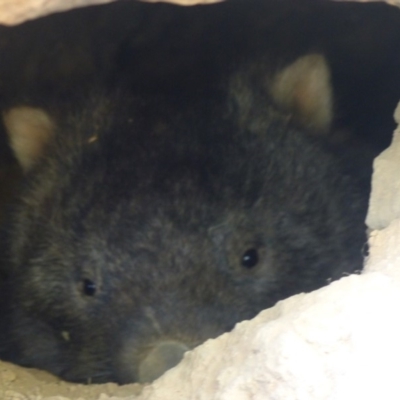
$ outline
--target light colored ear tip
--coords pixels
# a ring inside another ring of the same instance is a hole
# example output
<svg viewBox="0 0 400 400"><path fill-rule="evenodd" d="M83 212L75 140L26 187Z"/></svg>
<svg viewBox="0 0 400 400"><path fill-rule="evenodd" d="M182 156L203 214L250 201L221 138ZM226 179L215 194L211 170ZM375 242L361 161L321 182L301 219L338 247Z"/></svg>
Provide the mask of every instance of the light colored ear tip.
<svg viewBox="0 0 400 400"><path fill-rule="evenodd" d="M53 134L54 129L54 125L51 118L46 112L39 108L24 106L19 106L3 112L3 120L9 139L10 145L17 159L24 171L28 171L42 154L45 146Z"/></svg>
<svg viewBox="0 0 400 400"><path fill-rule="evenodd" d="M309 65L315 65L319 67L323 65L328 69L328 65L325 56L319 53L311 53L297 59L297 62L301 62L305 63Z"/></svg>
<svg viewBox="0 0 400 400"><path fill-rule="evenodd" d="M316 131L325 132L330 128L333 118L333 98L330 69L324 56L320 54L309 54L299 58L281 71L277 73L273 80L271 87L271 93L277 104L292 113L295 119L306 127L309 127Z"/></svg>
<svg viewBox="0 0 400 400"><path fill-rule="evenodd" d="M294 62L283 70L288 70L295 74L300 78L307 76L312 76L312 74L318 74L320 78L324 78L330 80L330 69L327 61L325 57L321 54L317 54L312 53L298 58Z"/></svg>

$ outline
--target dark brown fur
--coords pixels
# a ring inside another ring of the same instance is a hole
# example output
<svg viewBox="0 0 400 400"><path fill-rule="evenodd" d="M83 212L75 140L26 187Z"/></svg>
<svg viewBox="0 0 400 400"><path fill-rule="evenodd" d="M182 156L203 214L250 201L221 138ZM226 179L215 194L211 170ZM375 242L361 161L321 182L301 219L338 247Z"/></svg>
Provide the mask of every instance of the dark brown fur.
<svg viewBox="0 0 400 400"><path fill-rule="evenodd" d="M5 268L7 279L1 288L0 323L0 357L17 363L46 369L68 380L100 382L108 381L127 382L152 379L157 376L143 367L154 353L162 361L160 344L167 344L174 354L230 330L239 321L253 317L261 310L292 294L315 289L362 268L362 248L366 240L364 223L369 183L346 159L346 150L330 148L324 139L304 132L289 114L279 112L261 86L253 87L250 73L243 72L232 78L228 88L209 98L188 99L171 96L132 97L124 93L108 96L94 96L71 112L58 111L57 127L52 139L44 144L41 156L29 171L8 235L10 246L9 262Z"/></svg>

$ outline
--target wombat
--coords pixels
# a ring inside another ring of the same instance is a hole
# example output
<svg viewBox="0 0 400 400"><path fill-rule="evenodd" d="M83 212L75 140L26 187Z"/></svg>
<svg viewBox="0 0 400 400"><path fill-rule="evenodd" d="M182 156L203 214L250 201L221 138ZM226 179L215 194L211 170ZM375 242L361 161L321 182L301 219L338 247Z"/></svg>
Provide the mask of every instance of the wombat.
<svg viewBox="0 0 400 400"><path fill-rule="evenodd" d="M45 369L69 381L84 382L145 382L153 380L178 362L186 350L232 329L237 322L254 317L260 311L293 294L311 291L343 276L362 269L363 258L362 249L366 239L364 220L368 198L368 175L351 165L347 160L356 158L330 144L325 133L330 122L332 105L327 66L322 56L308 54L279 72L262 76L262 67L244 66L223 83L213 98L152 95L137 97L123 92L90 95L67 112L64 105L51 104L47 110L23 106L11 109L3 115L11 145L27 176L6 233L9 252L3 270L5 280L1 288L0 319L0 357L22 365Z"/></svg>

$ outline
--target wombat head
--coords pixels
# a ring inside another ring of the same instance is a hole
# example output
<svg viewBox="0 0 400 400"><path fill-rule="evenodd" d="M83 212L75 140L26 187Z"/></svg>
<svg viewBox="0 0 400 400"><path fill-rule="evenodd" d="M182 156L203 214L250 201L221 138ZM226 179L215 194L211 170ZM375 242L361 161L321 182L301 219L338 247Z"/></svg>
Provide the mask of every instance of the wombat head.
<svg viewBox="0 0 400 400"><path fill-rule="evenodd" d="M313 131L320 131L329 121L330 110L319 110L332 103L324 98L328 84L313 81L326 66L321 56L308 56L278 74L276 79L254 82L258 69L236 75L231 81L228 92L215 99L197 99L188 104L176 99L157 97L137 98L120 94L106 98L94 97L79 111L57 119L39 109L17 108L5 114L11 144L28 177L13 218L13 227L10 232L10 263L6 268L8 277L2 292L2 325L7 327L0 335L0 355L4 358L25 365L43 368L72 381L117 382L150 381L178 362L184 352L207 339L228 331L239 321L253 317L260 311L293 294L314 289L362 267L361 248L365 240L363 221L367 199L356 179L345 172L339 159L331 154L316 136L305 134L289 113L278 111L273 101L285 109L295 108L303 124L312 121L313 109L319 115ZM323 96L324 101L310 100L316 95Z"/></svg>

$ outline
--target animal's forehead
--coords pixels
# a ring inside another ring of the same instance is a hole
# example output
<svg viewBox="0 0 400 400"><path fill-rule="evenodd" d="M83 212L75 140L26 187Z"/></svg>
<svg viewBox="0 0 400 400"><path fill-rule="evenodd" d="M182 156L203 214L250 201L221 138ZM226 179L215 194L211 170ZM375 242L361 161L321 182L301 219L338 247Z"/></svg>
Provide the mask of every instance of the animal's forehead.
<svg viewBox="0 0 400 400"><path fill-rule="evenodd" d="M143 238L148 239L152 238L156 241L161 239L168 240L174 238L179 240L192 238L196 241L198 236L218 241L227 239L232 236L243 235L264 230L264 225L267 218L265 214L269 214L267 209L259 210L259 207L252 208L242 206L239 204L226 203L222 204L193 203L175 207L168 207L164 204L161 208L150 208L148 212L138 212L136 216L137 225L141 227L135 231L135 235L138 239Z"/></svg>

